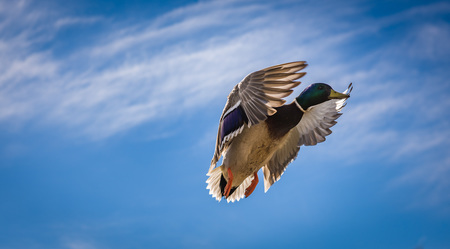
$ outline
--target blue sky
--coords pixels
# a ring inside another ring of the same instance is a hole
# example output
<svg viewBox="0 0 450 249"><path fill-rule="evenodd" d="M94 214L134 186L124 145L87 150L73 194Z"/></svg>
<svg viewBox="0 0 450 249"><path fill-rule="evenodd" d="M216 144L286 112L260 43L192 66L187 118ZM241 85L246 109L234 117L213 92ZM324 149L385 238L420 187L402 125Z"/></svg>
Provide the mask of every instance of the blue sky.
<svg viewBox="0 0 450 249"><path fill-rule="evenodd" d="M69 249L136 248L270 248L278 247L317 248L450 248L450 116L448 112L450 108L450 3L446 1L274 1L72 1L0 1L0 248L65 248ZM219 118L229 92L247 73L269 66L296 60L306 60L309 64L303 82L287 100L292 100L306 86L314 82L327 82L340 92L352 81L355 87L342 116L325 143L312 147L304 147L281 179L265 194L261 183L251 196L236 203L216 202L206 191L206 175L213 152Z"/></svg>

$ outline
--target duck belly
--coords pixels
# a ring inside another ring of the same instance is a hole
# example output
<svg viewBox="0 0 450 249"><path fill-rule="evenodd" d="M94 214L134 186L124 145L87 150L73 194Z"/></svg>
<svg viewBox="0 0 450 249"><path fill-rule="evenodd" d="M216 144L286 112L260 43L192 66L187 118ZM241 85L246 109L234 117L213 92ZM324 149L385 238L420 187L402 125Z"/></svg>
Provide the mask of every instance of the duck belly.
<svg viewBox="0 0 450 249"><path fill-rule="evenodd" d="M268 128L265 122L249 127L245 127L241 134L234 138L234 139L224 156L223 163L224 166L223 170L224 177L225 175L228 181L228 175L226 172L227 168L231 168L233 175L233 179L232 186L235 187L239 186L245 179L257 171L269 161L274 153L278 149L281 139L274 139L269 135Z"/></svg>

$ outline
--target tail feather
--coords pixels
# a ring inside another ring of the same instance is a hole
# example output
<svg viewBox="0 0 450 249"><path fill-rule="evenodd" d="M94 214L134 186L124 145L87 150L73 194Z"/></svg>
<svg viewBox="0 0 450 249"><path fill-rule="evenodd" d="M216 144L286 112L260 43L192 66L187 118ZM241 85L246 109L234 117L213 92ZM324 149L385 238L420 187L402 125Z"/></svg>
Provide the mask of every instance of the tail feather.
<svg viewBox="0 0 450 249"><path fill-rule="evenodd" d="M208 172L207 176L209 176L209 177L206 182L208 184L206 189L210 189L209 194L218 201L220 202L222 198L222 193L220 185L220 182L222 174L222 170L223 166L220 166Z"/></svg>
<svg viewBox="0 0 450 249"><path fill-rule="evenodd" d="M234 193L227 198L227 202L231 202L238 201L243 198L244 198L246 188L249 187L253 178L253 175L251 175L245 179L238 187L234 192Z"/></svg>
<svg viewBox="0 0 450 249"><path fill-rule="evenodd" d="M223 172L222 170L224 166L223 165L214 169L207 174L209 177L206 182L208 184L206 188L210 190L209 193L214 198L218 201L220 202L221 201L223 196L222 193L221 184L220 184ZM231 202L238 201L245 196L245 189L250 185L253 178L253 175L251 175L245 179L237 188L227 199L227 202Z"/></svg>

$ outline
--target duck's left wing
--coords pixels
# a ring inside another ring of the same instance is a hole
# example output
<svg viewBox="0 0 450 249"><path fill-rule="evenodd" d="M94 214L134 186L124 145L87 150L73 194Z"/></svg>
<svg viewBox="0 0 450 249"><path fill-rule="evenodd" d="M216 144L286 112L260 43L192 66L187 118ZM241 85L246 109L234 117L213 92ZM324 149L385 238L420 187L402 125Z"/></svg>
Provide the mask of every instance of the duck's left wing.
<svg viewBox="0 0 450 249"><path fill-rule="evenodd" d="M274 154L267 164L263 167L265 191L269 189L271 185L280 179L288 164L295 159L301 146L303 145L310 146L325 141L326 136L333 132L329 129L336 124L336 120L343 114L340 112L345 105L346 99L332 99L308 109L303 115L296 127L289 132L285 141ZM344 94L350 94L353 88L351 83Z"/></svg>
<svg viewBox="0 0 450 249"><path fill-rule="evenodd" d="M293 91L292 89L300 84L297 80L306 74L305 72L297 73L308 65L303 61L298 61L278 65L266 68L252 73L247 76L238 84L233 89L229 95L228 99L220 119L215 151L211 164L209 172L213 169L222 154L232 142L233 138L240 134L246 125L250 127L263 121L276 112L275 107L279 107L285 103L284 97L290 95Z"/></svg>

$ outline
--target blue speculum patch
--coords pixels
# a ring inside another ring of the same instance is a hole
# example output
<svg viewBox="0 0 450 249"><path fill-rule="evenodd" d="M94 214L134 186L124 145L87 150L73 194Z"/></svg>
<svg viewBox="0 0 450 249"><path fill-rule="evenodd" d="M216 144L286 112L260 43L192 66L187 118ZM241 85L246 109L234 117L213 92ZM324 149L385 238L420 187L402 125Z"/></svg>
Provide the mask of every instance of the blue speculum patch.
<svg viewBox="0 0 450 249"><path fill-rule="evenodd" d="M248 119L244 111L241 106L238 106L237 108L225 116L222 123L220 135L220 142L222 142L225 136L240 128L244 124L248 123Z"/></svg>

